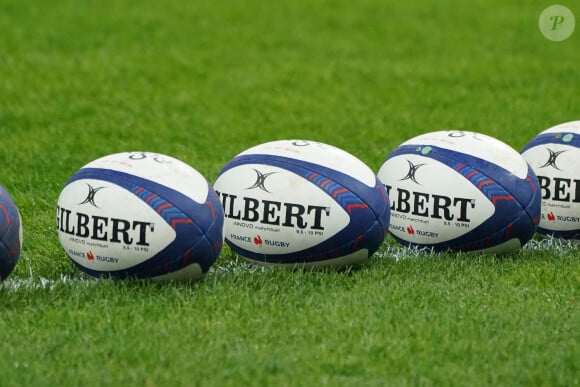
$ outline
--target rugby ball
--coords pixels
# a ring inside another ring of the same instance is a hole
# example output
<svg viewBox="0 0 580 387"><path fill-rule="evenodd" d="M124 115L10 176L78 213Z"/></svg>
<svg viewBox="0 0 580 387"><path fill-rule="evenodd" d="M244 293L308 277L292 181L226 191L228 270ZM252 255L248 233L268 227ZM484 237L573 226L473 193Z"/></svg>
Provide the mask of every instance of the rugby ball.
<svg viewBox="0 0 580 387"><path fill-rule="evenodd" d="M391 201L391 221L389 230L393 237L404 245L430 248L436 251L445 250L509 253L519 249L534 235L540 216L540 191L536 176L521 155L503 142L486 135L465 131L437 131L417 136L403 143L388 156L377 174L385 186Z"/></svg>
<svg viewBox="0 0 580 387"><path fill-rule="evenodd" d="M56 211L56 222L60 243L73 262L83 271L91 276L99 277L108 276L116 278L146 278L174 280L198 279L213 264L220 252L222 245L223 212L215 192L202 175L190 166L174 158L160 154L144 152L127 152L105 156L89 163L76 172L68 181L59 196Z"/></svg>
<svg viewBox="0 0 580 387"><path fill-rule="evenodd" d="M0 185L0 281L4 280L14 269L18 261L22 247L23 231L21 218L17 207L8 192Z"/></svg>
<svg viewBox="0 0 580 387"><path fill-rule="evenodd" d="M580 239L580 120L557 125L538 134L522 149L521 153L537 175L541 192L542 204L541 217L538 229L539 233L565 238Z"/></svg>
<svg viewBox="0 0 580 387"><path fill-rule="evenodd" d="M305 267L350 266L364 263L383 243L388 226L390 211L386 191L371 169L356 157L338 148L318 142L302 140L278 140L255 146L237 155L223 168L214 184L224 210L225 219L224 238L234 252L254 263Z"/></svg>

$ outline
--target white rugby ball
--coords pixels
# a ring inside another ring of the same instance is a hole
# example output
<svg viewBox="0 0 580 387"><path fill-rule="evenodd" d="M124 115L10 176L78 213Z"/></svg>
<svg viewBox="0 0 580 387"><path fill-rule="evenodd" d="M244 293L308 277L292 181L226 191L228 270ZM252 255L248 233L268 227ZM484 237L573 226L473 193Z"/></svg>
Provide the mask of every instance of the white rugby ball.
<svg viewBox="0 0 580 387"><path fill-rule="evenodd" d="M56 214L56 223L60 242L70 259L83 271L92 276L109 276L117 278L198 279L213 264L220 252L222 246L223 213L216 194L205 178L189 165L169 156L146 152L125 152L106 156L89 163L76 172L68 181L59 196Z"/></svg>
<svg viewBox="0 0 580 387"><path fill-rule="evenodd" d="M537 175L542 195L542 212L538 232L558 237L573 239L580 239L580 120L561 124L548 129L538 134L522 149L521 153Z"/></svg>
<svg viewBox="0 0 580 387"><path fill-rule="evenodd" d="M391 221L389 229L394 238L405 245L427 247L435 250L478 251L482 252L503 253L516 251L531 238L537 227L540 214L540 192L536 176L518 152L499 140L479 133L464 131L436 131L415 137L403 143L388 156L377 174L388 191L391 202Z"/></svg>
<svg viewBox="0 0 580 387"><path fill-rule="evenodd" d="M224 237L232 250L250 261L262 264L314 266L338 266L359 264L367 260L383 242L388 225L390 213L386 191L371 169L356 157L338 148L318 142L301 140L281 140L266 143L253 147L237 155L223 168L214 184L225 214Z"/></svg>

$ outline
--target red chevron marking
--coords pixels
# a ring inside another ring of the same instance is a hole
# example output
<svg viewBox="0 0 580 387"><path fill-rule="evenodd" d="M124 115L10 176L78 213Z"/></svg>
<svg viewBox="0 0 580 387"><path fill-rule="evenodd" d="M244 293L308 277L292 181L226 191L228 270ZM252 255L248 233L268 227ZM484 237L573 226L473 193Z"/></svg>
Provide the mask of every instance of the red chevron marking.
<svg viewBox="0 0 580 387"><path fill-rule="evenodd" d="M483 181L478 184L478 188L480 189L486 185L488 185L493 183L495 182L491 179L488 179Z"/></svg>
<svg viewBox="0 0 580 387"><path fill-rule="evenodd" d="M368 205L363 203L354 203L352 204L348 204L346 208L348 213L350 214L352 210L352 209L357 208L368 208Z"/></svg>
<svg viewBox="0 0 580 387"><path fill-rule="evenodd" d="M165 203L163 204L157 208L157 211L160 215L162 211L167 208L172 207L172 204L170 203Z"/></svg>
<svg viewBox="0 0 580 387"><path fill-rule="evenodd" d="M178 224L190 224L194 222L191 219L187 218L188 219L179 218L180 219L175 219L171 221L171 226L174 230Z"/></svg>
<svg viewBox="0 0 580 387"><path fill-rule="evenodd" d="M514 197L510 195L497 195L499 196L494 196L492 199L492 201L494 205L499 201L501 200L510 201L514 200Z"/></svg>
<svg viewBox="0 0 580 387"><path fill-rule="evenodd" d="M345 192L347 192L349 191L345 188L341 188L336 190L333 192L333 197L335 198L339 195Z"/></svg>

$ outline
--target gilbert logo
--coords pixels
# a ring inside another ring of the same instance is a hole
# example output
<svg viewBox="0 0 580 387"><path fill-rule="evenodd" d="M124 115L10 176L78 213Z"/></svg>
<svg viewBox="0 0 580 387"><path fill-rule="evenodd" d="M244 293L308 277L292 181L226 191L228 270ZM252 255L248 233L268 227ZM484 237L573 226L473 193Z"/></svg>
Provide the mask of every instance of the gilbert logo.
<svg viewBox="0 0 580 387"><path fill-rule="evenodd" d="M266 188L265 183L267 178L273 174L277 173L275 172L263 173L257 169L253 169L256 173L256 180L253 185L249 186L251 187L245 188L248 190L257 188L269 193L272 193Z"/></svg>
<svg viewBox="0 0 580 387"><path fill-rule="evenodd" d="M427 165L425 164L416 164L418 165L413 164L410 160L407 160L407 161L409 165L409 170L407 173L407 175L400 179L400 181L409 180L410 180L415 183L420 185L420 184L416 179L416 174L418 169L422 166Z"/></svg>
<svg viewBox="0 0 580 387"><path fill-rule="evenodd" d="M97 208L101 208L95 203L95 197L96 193L106 187L99 187L95 188L90 185L91 184L86 184L89 190L87 197L78 205L89 204Z"/></svg>
<svg viewBox="0 0 580 387"><path fill-rule="evenodd" d="M561 154L565 152L565 150L559 151L553 151L552 149L546 148L547 152L548 151L549 155L548 159L545 164L539 167L540 168L551 167L558 170L561 170L556 163L558 158Z"/></svg>

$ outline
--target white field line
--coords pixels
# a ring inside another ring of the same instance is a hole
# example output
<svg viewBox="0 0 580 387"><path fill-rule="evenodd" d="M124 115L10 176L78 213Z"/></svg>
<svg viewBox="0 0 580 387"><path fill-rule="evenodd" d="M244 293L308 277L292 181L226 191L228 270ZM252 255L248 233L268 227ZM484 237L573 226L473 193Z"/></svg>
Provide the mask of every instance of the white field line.
<svg viewBox="0 0 580 387"><path fill-rule="evenodd" d="M52 290L59 286L67 284L72 284L84 286L96 281L95 280L86 278L81 275L77 276L68 276L62 275L56 279L48 279L40 276L36 276L32 276L27 278L19 278L9 277L0 284L0 290L7 290L11 291L28 290L45 289Z"/></svg>
<svg viewBox="0 0 580 387"><path fill-rule="evenodd" d="M571 240L549 237L547 236L543 238L538 240L530 240L525 246L524 244L523 250L537 251L554 250L557 252L575 252L580 253L580 240Z"/></svg>
<svg viewBox="0 0 580 387"><path fill-rule="evenodd" d="M0 291L4 290L9 291L16 292L20 290L33 290L46 289L51 290L63 285L73 284L76 286L90 286L98 281L82 274L75 276L62 275L58 278L54 279L50 279L34 275L29 266L29 277L25 278L20 278L10 277L0 283ZM580 257L580 241L546 237L538 240L531 240L523 247L522 252L529 251L552 251L557 254L572 252L578 252ZM420 256L427 256L436 258L437 254L428 249L422 248L408 248L389 244L374 255L373 259L393 259L396 261L414 258ZM240 258L217 265L214 265L207 274L209 276L220 276L244 272L260 272L271 269L263 266L249 264Z"/></svg>
<svg viewBox="0 0 580 387"><path fill-rule="evenodd" d="M551 251L555 253L560 253L577 252L580 259L580 240L568 240L546 236L536 240L532 239L526 243L518 254L524 254L528 251ZM387 248L375 254L375 257L388 258L396 259L396 261L413 258L418 256L429 257L437 257L438 254L428 248L406 247L395 245L387 245ZM471 254L469 253L457 253L460 254Z"/></svg>

